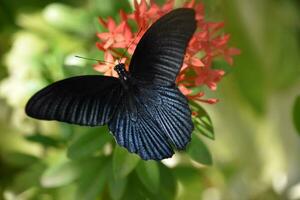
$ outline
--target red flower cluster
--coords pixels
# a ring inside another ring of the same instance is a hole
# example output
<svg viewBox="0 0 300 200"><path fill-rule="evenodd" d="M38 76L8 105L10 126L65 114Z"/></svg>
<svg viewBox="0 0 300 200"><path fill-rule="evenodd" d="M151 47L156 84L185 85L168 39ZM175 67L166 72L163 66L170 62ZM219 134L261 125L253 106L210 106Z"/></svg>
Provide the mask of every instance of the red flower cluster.
<svg viewBox="0 0 300 200"><path fill-rule="evenodd" d="M223 22L216 23L204 21L204 7L202 3L195 3L195 0L184 4L183 7L194 8L196 12L197 30L191 40L187 48L183 66L177 79L177 83L180 89L188 98L208 103L216 103L218 99L202 99L204 93L200 91L195 92L191 89L201 86L206 85L212 90L216 90L217 84L221 79L225 73L223 70L212 69L212 61L217 57L223 57L231 66L233 62L232 56L239 54L239 50L234 48L229 48L227 45L231 35L220 33L220 30L225 26ZM105 52L105 61L117 63L119 58L122 57L122 62L128 61L133 53L136 46L143 34L150 26L154 22L159 18L170 11L174 8L174 0L169 0L161 7L151 0L149 5L143 0L139 3L135 0L134 3L135 11L130 14L120 11L121 22L117 24L111 17L106 20L99 18L99 21L108 31L96 34L101 41L96 43L98 49ZM99 64L95 65L95 69L109 76L117 76L113 69L114 64ZM126 55L123 54L124 49L129 48ZM128 21L132 21L135 27L129 25Z"/></svg>

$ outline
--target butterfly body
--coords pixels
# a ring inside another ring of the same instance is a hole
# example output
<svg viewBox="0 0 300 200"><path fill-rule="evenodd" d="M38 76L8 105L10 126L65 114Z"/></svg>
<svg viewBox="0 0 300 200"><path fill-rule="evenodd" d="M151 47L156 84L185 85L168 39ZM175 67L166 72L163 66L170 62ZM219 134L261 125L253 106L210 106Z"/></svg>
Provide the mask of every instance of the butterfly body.
<svg viewBox="0 0 300 200"><path fill-rule="evenodd" d="M117 143L129 151L137 154L143 159L159 160L170 157L175 153L173 149L184 150L191 139L191 134L193 130L193 124L191 118L191 114L186 97L180 92L175 83L176 78L182 65L186 47L196 28L195 12L191 9L183 8L174 10L157 20L146 32L138 43L131 60L128 72L122 63L116 65L114 69L118 73L119 78L96 75L78 76L65 79L54 83L37 92L28 102L25 109L27 115L38 119L53 120L88 126L101 126L107 124Z"/></svg>
<svg viewBox="0 0 300 200"><path fill-rule="evenodd" d="M122 84L125 89L128 89L128 85L130 81L130 74L127 70L126 72L125 65L126 64L121 63L117 64L114 68L114 70L118 73L119 79L120 80Z"/></svg>

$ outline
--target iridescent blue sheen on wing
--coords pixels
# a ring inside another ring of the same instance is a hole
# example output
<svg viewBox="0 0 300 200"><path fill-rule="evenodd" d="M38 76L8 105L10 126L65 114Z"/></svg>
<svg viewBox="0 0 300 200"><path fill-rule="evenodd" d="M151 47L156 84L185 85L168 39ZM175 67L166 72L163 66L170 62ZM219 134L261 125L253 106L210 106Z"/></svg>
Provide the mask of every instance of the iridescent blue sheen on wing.
<svg viewBox="0 0 300 200"><path fill-rule="evenodd" d="M149 105L145 105L139 98L140 97L130 94L131 95L127 95L123 96L123 100L118 107L116 111L114 116L114 120L111 120L108 124L110 129L112 133L115 137L118 144L128 149L128 151L140 155L142 159L146 160L151 159L160 160L172 156L174 153L168 141L168 139L164 133L156 122L146 108ZM130 103L133 107L128 106Z"/></svg>
<svg viewBox="0 0 300 200"><path fill-rule="evenodd" d="M148 86L131 91L122 97L123 101L119 105L113 118L109 123L109 128L115 137L118 144L126 148L131 152L136 153L146 160L150 159L159 160L173 156L172 146L179 150L184 150L191 137L191 133L193 129L193 124L191 120L191 113L186 99L176 87L152 86ZM127 105L132 105L132 107Z"/></svg>
<svg viewBox="0 0 300 200"><path fill-rule="evenodd" d="M191 134L194 127L191 118L191 110L189 109L188 102L185 96L179 91L177 87L169 87L155 86L153 87L145 88L145 90L150 90L152 94L156 94L160 101L151 101L152 103L148 105L148 109L157 123L162 131L167 137L170 142L176 149L181 150L185 150L186 146L191 139ZM148 97L152 99L153 95ZM150 94L150 92L147 93Z"/></svg>

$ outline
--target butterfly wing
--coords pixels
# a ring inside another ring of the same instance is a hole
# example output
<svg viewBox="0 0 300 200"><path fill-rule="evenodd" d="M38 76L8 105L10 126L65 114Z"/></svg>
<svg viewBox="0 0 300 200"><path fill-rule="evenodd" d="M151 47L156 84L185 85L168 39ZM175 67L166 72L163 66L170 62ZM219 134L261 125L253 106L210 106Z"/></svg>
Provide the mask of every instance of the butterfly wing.
<svg viewBox="0 0 300 200"><path fill-rule="evenodd" d="M164 85L168 86L174 84L177 75L182 65L186 47L187 47L188 43L196 28L195 13L193 9L184 8L180 8L170 12L158 20L148 29L139 42L132 57L129 69L130 72L133 77L138 80L146 83Z"/></svg>
<svg viewBox="0 0 300 200"><path fill-rule="evenodd" d="M191 134L194 128L191 117L191 111L188 105L188 101L185 96L181 93L177 87L150 86L143 88L144 100L144 104L148 103L147 109L151 116L153 120L157 123L160 129L166 136L170 144L174 147L179 150L184 150L191 138Z"/></svg>
<svg viewBox="0 0 300 200"><path fill-rule="evenodd" d="M123 96L123 100L119 105L112 120L108 124L110 129L114 135L118 144L126 148L131 152L136 153L146 160L150 159L159 160L170 157L174 154L173 147L180 150L184 150L191 137L191 133L193 129L193 124L191 118L191 113L188 107L188 102L178 89L174 88L169 88L158 86L149 86L142 89L138 89Z"/></svg>
<svg viewBox="0 0 300 200"><path fill-rule="evenodd" d="M128 151L140 155L142 159L146 160L150 159L159 160L169 157L174 153L171 146L168 142L166 135L162 132L158 125L152 118L151 114L146 111L144 102L140 98L139 94L129 93L123 96L123 101L119 105L118 109L117 109L113 120L108 123L109 128L115 137L118 144L128 149Z"/></svg>
<svg viewBox="0 0 300 200"><path fill-rule="evenodd" d="M124 96L122 101L117 109L113 120L108 124L118 143L130 151L138 154L144 159L150 159L159 160L173 156L173 147L180 150L184 149L191 138L191 133L193 129L193 124L191 118L191 112L188 106L187 100L175 85L176 77L182 65L186 47L196 27L195 14L192 9L182 8L174 10L162 17L152 25L144 35L138 44L131 60L129 71L136 85Z"/></svg>
<svg viewBox="0 0 300 200"><path fill-rule="evenodd" d="M96 126L106 124L111 118L116 107L117 107L122 91L121 85L118 79L112 77L93 75L86 76L80 76L68 78L54 83L37 92L28 102L25 109L27 115L34 118L48 120L55 120L81 125Z"/></svg>

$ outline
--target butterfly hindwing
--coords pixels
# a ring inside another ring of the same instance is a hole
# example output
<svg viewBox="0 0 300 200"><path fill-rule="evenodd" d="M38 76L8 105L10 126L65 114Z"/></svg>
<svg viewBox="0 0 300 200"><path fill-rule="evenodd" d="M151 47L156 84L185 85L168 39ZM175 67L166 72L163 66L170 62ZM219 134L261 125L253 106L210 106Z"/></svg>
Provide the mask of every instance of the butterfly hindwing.
<svg viewBox="0 0 300 200"><path fill-rule="evenodd" d="M129 93L122 97L123 101L119 105L116 111L113 119L108 124L109 128L116 139L117 143L122 146L126 148L130 152L138 154L142 159L147 160L149 159L160 160L164 158L169 157L174 153L164 133L160 129L157 123L153 119L151 115L145 108L145 104L135 94Z"/></svg>
<svg viewBox="0 0 300 200"><path fill-rule="evenodd" d="M115 137L118 144L126 148L131 152L137 153L144 159L150 159L159 160L173 156L173 148L180 150L184 150L191 137L191 133L193 129L193 124L191 120L191 113L186 99L176 87L149 86L142 89L137 89L133 92L128 93L126 96L122 97L123 100L118 107L113 118L109 123L109 127Z"/></svg>
<svg viewBox="0 0 300 200"><path fill-rule="evenodd" d="M129 69L130 72L135 79L143 81L143 82L168 86L173 84L182 65L186 47L187 47L188 43L196 28L195 13L193 9L181 8L172 11L159 19L148 29L139 42L132 57Z"/></svg>
<svg viewBox="0 0 300 200"><path fill-rule="evenodd" d="M25 109L27 115L38 119L55 120L81 125L96 126L105 124L110 120L119 101L120 93L122 93L122 89L119 80L116 78L104 76L90 75L86 76L80 76L69 78L59 81L57 81L36 93L28 102Z"/></svg>
<svg viewBox="0 0 300 200"><path fill-rule="evenodd" d="M153 119L155 120L170 142L176 149L181 150L185 150L186 146L191 139L191 134L194 127L191 118L191 114L186 97L180 92L176 86L169 87L155 86L154 87L144 88L145 91L148 90L148 94L152 94L151 96L149 95L147 99L153 98L153 94L157 94L160 99L159 101L155 100L149 101L151 102L148 106L148 111L149 109Z"/></svg>

